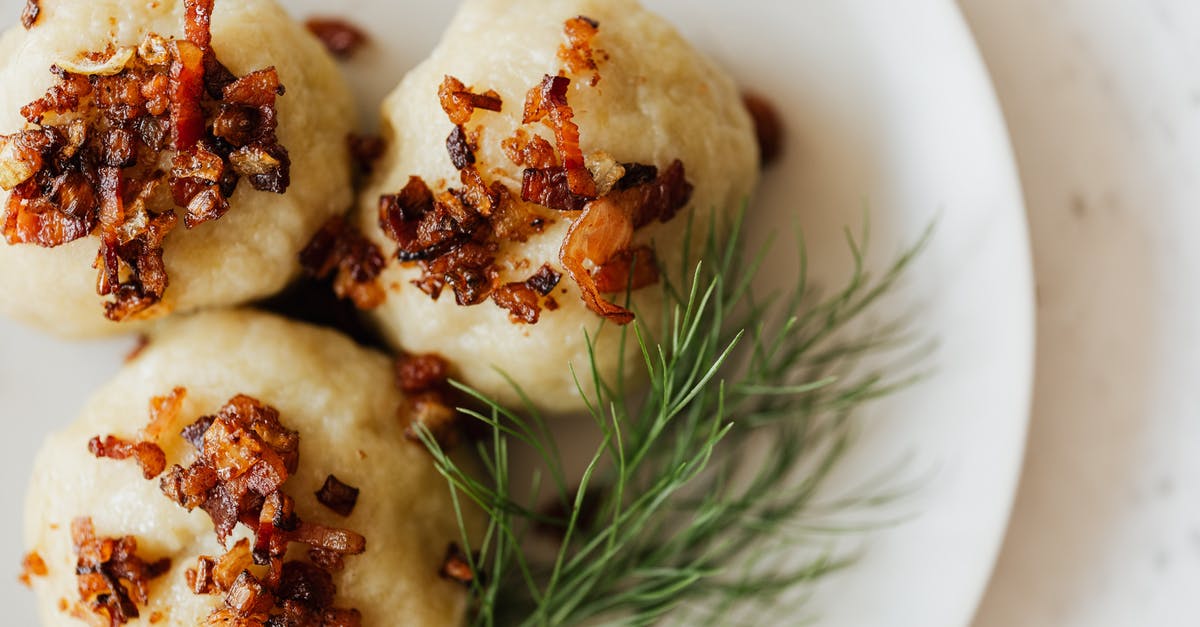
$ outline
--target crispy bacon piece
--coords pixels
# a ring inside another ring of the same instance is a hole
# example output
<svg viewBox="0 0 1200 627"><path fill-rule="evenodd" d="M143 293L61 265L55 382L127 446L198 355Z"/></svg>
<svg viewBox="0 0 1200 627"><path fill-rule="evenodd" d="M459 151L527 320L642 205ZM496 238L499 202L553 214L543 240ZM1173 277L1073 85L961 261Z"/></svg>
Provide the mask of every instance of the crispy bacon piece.
<svg viewBox="0 0 1200 627"><path fill-rule="evenodd" d="M475 164L476 161L473 149L468 142L466 134L462 126L460 125L455 127L447 139L446 145L453 164L459 170L463 170Z"/></svg>
<svg viewBox="0 0 1200 627"><path fill-rule="evenodd" d="M32 577L44 577L48 575L48 569L42 557L35 551L26 554L22 561L22 571L18 578L21 583L28 587L32 587Z"/></svg>
<svg viewBox="0 0 1200 627"><path fill-rule="evenodd" d="M379 306L386 298L386 294L377 281L386 263L379 249L355 228L349 225L338 215L327 222L300 253L301 266L309 276L320 279L327 278L336 268L337 272L334 282L334 290L339 298L352 300L358 309L369 309Z"/></svg>
<svg viewBox="0 0 1200 627"><path fill-rule="evenodd" d="M598 32L599 22L584 16L577 16L566 21L564 25L564 32L567 42L560 46L557 56L566 66L570 72L577 74L588 72L594 73L589 83L594 87L600 80L596 58L596 51L593 50L592 41Z"/></svg>
<svg viewBox="0 0 1200 627"><path fill-rule="evenodd" d="M469 122L476 109L482 109L495 112L502 111L502 99L493 89L481 94L477 94L470 90L457 78L447 75L439 88L438 94L441 105L453 124L457 126L464 126Z"/></svg>
<svg viewBox="0 0 1200 627"><path fill-rule="evenodd" d="M407 394L413 394L436 390L445 386L449 377L449 364L441 355L431 354L405 354L396 359L396 383L398 388Z"/></svg>
<svg viewBox="0 0 1200 627"><path fill-rule="evenodd" d="M620 181L613 193L589 203L581 215L571 226L560 250L560 261L581 290L584 301L591 310L618 324L627 324L633 320L632 312L604 299L596 276L587 269L587 261L599 268L608 288L616 281L610 277L619 273L621 266L617 264L607 272L602 269L607 265L625 263L635 230L657 221L668 221L691 200L692 186L686 180L683 165L677 160L663 173L651 181L623 189ZM642 270L631 279L635 283L645 283L647 270ZM642 179L644 174L634 174Z"/></svg>
<svg viewBox="0 0 1200 627"><path fill-rule="evenodd" d="M475 572L471 569L468 557L456 543L451 543L447 548L443 564L439 571L439 576L445 579L458 582L467 585L471 584L476 578Z"/></svg>
<svg viewBox="0 0 1200 627"><path fill-rule="evenodd" d="M497 289L492 296L497 305L510 312L510 320L514 323L535 324L539 321L542 307L539 296L548 296L561 279L561 275L546 264L536 274L525 281L508 283Z"/></svg>
<svg viewBox="0 0 1200 627"><path fill-rule="evenodd" d="M240 179L245 176L257 190L282 193L290 183L290 159L277 140L275 98L284 91L273 67L238 78L219 62L211 49L210 23L213 0L185 1L185 39L171 40L149 34L137 48L115 48L88 54L82 64L51 68L58 81L43 96L20 109L30 127L13 135L0 137L0 187L11 191L0 225L8 243L56 247L94 234L99 237L97 293L114 298L105 304L105 315L116 322L149 316L163 299L169 281L162 256L162 241L176 225L175 211L160 200L158 185L168 182L174 206L185 209L184 225L190 229L223 216Z"/></svg>
<svg viewBox="0 0 1200 627"><path fill-rule="evenodd" d="M315 494L318 501L339 515L346 517L351 514L357 502L359 489L344 483L330 473L320 489Z"/></svg>
<svg viewBox="0 0 1200 627"><path fill-rule="evenodd" d="M541 169L527 168L523 173L521 196L522 200L559 211L581 211L590 199L571 192L569 182L569 172L563 167L556 167Z"/></svg>
<svg viewBox="0 0 1200 627"><path fill-rule="evenodd" d="M554 147L547 141L539 135L529 133L520 127L512 137L504 139L501 144L503 150L514 165L526 167L537 170L545 170L558 165L557 158Z"/></svg>
<svg viewBox="0 0 1200 627"><path fill-rule="evenodd" d="M23 27L27 30L31 29L35 25L40 14L40 0L27 0L25 5L22 11L20 21Z"/></svg>
<svg viewBox="0 0 1200 627"><path fill-rule="evenodd" d="M311 17L304 21L305 28L322 42L328 52L339 59L347 59L353 56L368 40L366 33L354 25L340 18L326 17Z"/></svg>
<svg viewBox="0 0 1200 627"><path fill-rule="evenodd" d="M211 22L214 0L184 0L185 7L184 30L186 39L202 50L206 50L210 47L211 39Z"/></svg>
<svg viewBox="0 0 1200 627"><path fill-rule="evenodd" d="M763 97L753 93L744 93L743 102L753 121L763 167L767 167L777 162L782 153L785 133L782 120L772 103Z"/></svg>
<svg viewBox="0 0 1200 627"><path fill-rule="evenodd" d="M557 146L567 173L569 190L576 195L591 199L596 196L595 182L586 167L584 156L580 147L580 134L578 126L573 122L574 113L568 102L567 95L570 79L566 77L545 75L540 85L535 87L528 93L524 109L523 123L528 124L549 118L549 125L555 133Z"/></svg>
<svg viewBox="0 0 1200 627"><path fill-rule="evenodd" d="M457 447L461 438L461 426L457 411L448 404L444 393L440 390L433 390L410 395L408 399L406 417L409 423L405 430L405 437L410 441L418 444L422 443L419 431L423 426L445 452Z"/></svg>
<svg viewBox="0 0 1200 627"><path fill-rule="evenodd" d="M137 556L137 541L132 535L119 538L97 538L91 518L76 518L71 525L72 539L77 557L76 572L80 597L83 606L98 617L107 619L111 625L121 625L139 617L138 606L148 603L149 582L170 570L170 560L165 559L149 564Z"/></svg>

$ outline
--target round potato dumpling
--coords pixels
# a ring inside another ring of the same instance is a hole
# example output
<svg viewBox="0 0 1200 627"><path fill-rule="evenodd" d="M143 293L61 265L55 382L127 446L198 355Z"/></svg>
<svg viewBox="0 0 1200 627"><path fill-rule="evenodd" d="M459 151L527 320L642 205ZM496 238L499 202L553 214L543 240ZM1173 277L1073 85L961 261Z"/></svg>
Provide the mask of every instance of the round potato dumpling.
<svg viewBox="0 0 1200 627"><path fill-rule="evenodd" d="M0 313L64 337L89 337L128 331L146 318L247 302L279 292L300 272L297 255L327 220L352 205L351 161L345 140L357 122L351 95L333 60L320 44L273 0L216 0L209 26L192 23L213 0L59 0L42 2L35 21L11 28L0 40L0 180L0 268ZM45 98L54 90L80 97L48 104ZM44 105L31 112L26 105L40 101Z"/></svg>
<svg viewBox="0 0 1200 627"><path fill-rule="evenodd" d="M197 594L201 555L219 559L241 539L262 540L265 524L252 533L243 519L222 546L217 540L214 497L190 512L167 496L184 471L207 459L223 479L218 488L233 494L240 457L229 452L259 450L246 445L247 438L282 451L293 430L298 436L298 456L280 453L293 471L279 490L294 500L295 536L313 535L312 527L349 531L340 537L365 537L365 552L340 556L344 569L330 568L335 587L332 608L360 611L363 625L403 624L460 626L467 606L467 586L440 575L461 536L449 490L423 445L407 439L401 415L405 400L396 388L391 360L332 332L258 313L236 311L200 314L168 321L153 333L146 348L90 400L77 422L48 438L38 456L26 505L26 546L46 566L30 577L44 625L77 625L74 615L89 616L88 604L81 597L77 566L89 566L74 545L80 520L91 520L89 531L96 539L133 537L137 556L146 566L168 558L169 569L149 579L145 602L135 602L139 616L129 625L201 626L215 610L228 612L225 589L213 584L211 594ZM165 470L151 480L156 461L139 450L129 460L97 458L97 453L120 458L120 442L156 441L165 458ZM285 598L289 571L307 572L306 546L293 538L283 568L285 583L275 590L274 615ZM245 432L231 431L225 417L239 408L252 407L281 426L263 430L257 421ZM347 503L344 488L322 495L329 476L360 492ZM467 525L480 523L478 510L465 509ZM263 478L257 463L239 477ZM280 526L285 517L264 514L259 518ZM154 421L147 412L151 398L157 398ZM245 566L262 579L262 570L245 559ZM321 596L311 584L302 600ZM273 497L257 503L266 513ZM219 461L212 451L230 453ZM204 417L218 417L205 428Z"/></svg>
<svg viewBox="0 0 1200 627"><path fill-rule="evenodd" d="M397 350L441 354L458 367L457 378L508 405L521 403L513 382L541 409L561 414L584 407L575 378L590 382L588 337L594 342L599 374L611 383L618 373L622 328L636 311L645 332L661 333L662 283L679 277L696 259L682 260L689 221L700 242L714 223L719 230L745 204L757 183L759 160L753 125L733 80L686 42L668 23L633 0L467 0L430 57L408 74L383 105L383 133L388 145L372 184L362 193L357 224L392 259L381 277L387 300L366 315ZM631 382L643 374L633 332L627 333L625 375Z"/></svg>

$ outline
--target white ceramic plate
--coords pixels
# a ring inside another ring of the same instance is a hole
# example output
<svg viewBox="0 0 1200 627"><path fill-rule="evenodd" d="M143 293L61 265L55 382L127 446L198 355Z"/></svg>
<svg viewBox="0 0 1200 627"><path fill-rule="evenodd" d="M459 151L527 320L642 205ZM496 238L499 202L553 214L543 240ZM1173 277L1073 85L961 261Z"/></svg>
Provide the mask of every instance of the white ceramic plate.
<svg viewBox="0 0 1200 627"><path fill-rule="evenodd" d="M860 563L824 584L795 616L830 626L962 627L968 624L990 572L1006 524L1023 450L1032 370L1032 282L1022 200L1005 129L987 76L960 14L949 0L807 0L803 2L650 0L700 46L730 69L746 85L770 97L783 113L790 130L786 160L770 172L752 217L759 232L800 224L807 232L816 274L834 286L847 267L841 227L860 225L864 200L871 209L873 261L881 265L937 218L937 236L890 307L893 312L916 310L915 332L937 340L931 379L870 408L860 441L837 482L852 487L903 461L901 472L919 481L919 490L877 517L904 517L904 521L844 546L864 550ZM70 421L89 393L110 376L133 341L126 339L80 345L56 342L7 322L0 323L0 416L7 431L0 441L0 479L7 511L0 517L0 564L15 570L22 553L19 506L35 449L46 432ZM334 13L348 16L373 32L375 45L346 67L359 92L367 120L384 94L431 49L454 8L444 1L292 0L296 14ZM10 625L34 625L31 596L10 577L0 590ZM0 0L0 14L14 23L22 1ZM792 274L787 265L778 265L777 277Z"/></svg>

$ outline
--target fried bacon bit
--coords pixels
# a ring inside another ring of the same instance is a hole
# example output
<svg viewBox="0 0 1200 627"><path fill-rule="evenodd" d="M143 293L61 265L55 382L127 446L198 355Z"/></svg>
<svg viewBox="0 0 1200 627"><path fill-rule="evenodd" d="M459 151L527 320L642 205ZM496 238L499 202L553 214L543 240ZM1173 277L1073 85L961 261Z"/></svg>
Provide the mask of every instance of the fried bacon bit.
<svg viewBox="0 0 1200 627"><path fill-rule="evenodd" d="M519 128L512 137L504 139L501 144L502 149L514 165L527 167L536 170L544 170L557 166L557 157L554 147L547 141L539 135L526 132L523 128Z"/></svg>
<svg viewBox="0 0 1200 627"><path fill-rule="evenodd" d="M78 518L72 522L72 538L77 557L76 572L81 603L96 616L107 620L109 625L121 625L139 617L138 605L144 606L148 601L149 582L170 570L170 559L165 559L149 564L137 556L137 541L132 535L119 538L97 538L91 518Z"/></svg>
<svg viewBox="0 0 1200 627"><path fill-rule="evenodd" d="M150 33L137 48L113 48L50 68L58 80L44 96L20 109L27 129L0 138L0 187L11 192L0 225L7 243L55 247L95 234L99 242L97 293L113 298L105 304L105 315L116 322L154 316L169 284L162 253L163 241L178 224L174 208L184 209L184 226L189 229L224 216L240 179L245 176L256 190L283 193L290 183L290 158L276 138L277 114L274 99L284 91L273 67L236 78L216 58L211 48L210 24L213 0L185 1L185 39L168 40ZM37 3L31 0L25 10L36 19ZM159 193L164 182L171 194Z"/></svg>
<svg viewBox="0 0 1200 627"><path fill-rule="evenodd" d="M22 11L20 20L23 27L27 30L31 29L36 23L40 14L40 0L27 0L26 4Z"/></svg>
<svg viewBox="0 0 1200 627"><path fill-rule="evenodd" d="M541 306L539 296L548 296L561 279L561 274L555 271L547 264L542 267L536 274L523 282L514 282L503 285L493 293L493 299L497 305L510 312L510 320L515 324L536 324L540 318Z"/></svg>
<svg viewBox="0 0 1200 627"><path fill-rule="evenodd" d="M359 230L349 225L338 215L327 222L300 253L301 266L308 275L318 279L324 279L337 270L334 280L334 290L339 298L352 300L357 308L365 310L377 307L386 299L386 293L377 281L386 263L378 247L364 237Z"/></svg>
<svg viewBox="0 0 1200 627"><path fill-rule="evenodd" d="M464 170L475 164L476 160L473 150L468 142L466 134L462 126L456 126L447 139L446 145L453 164L459 170Z"/></svg>
<svg viewBox="0 0 1200 627"><path fill-rule="evenodd" d="M396 362L396 377L397 387L407 394L412 394L440 389L447 383L449 376L449 365L445 358L435 354L422 354L418 355L406 354L398 358Z"/></svg>
<svg viewBox="0 0 1200 627"><path fill-rule="evenodd" d="M329 17L310 17L304 23L306 29L316 37L325 46L326 50L334 56L341 59L347 59L353 56L361 47L367 43L368 38L364 31L352 24L342 19Z"/></svg>
<svg viewBox="0 0 1200 627"><path fill-rule="evenodd" d="M751 93L744 93L743 102L753 121L763 168L772 165L780 158L783 150L784 132L783 123L776 109L771 102L761 96Z"/></svg>
<svg viewBox="0 0 1200 627"><path fill-rule="evenodd" d="M469 122L475 110L480 109L496 112L502 111L502 99L496 91L490 90L482 94L477 94L470 90L457 78L447 75L440 86L438 94L441 105L453 124L457 126L464 126Z"/></svg>
<svg viewBox="0 0 1200 627"><path fill-rule="evenodd" d="M566 66L569 71L576 74L594 73L589 85L594 86L600 81L595 53L592 47L592 41L598 32L599 22L584 16L577 16L566 21L564 27L566 42L559 48L558 57Z"/></svg>
<svg viewBox="0 0 1200 627"><path fill-rule="evenodd" d="M350 134L347 139L350 154L360 172L366 174L373 171L375 163L381 158L387 146L382 137L375 135L366 135Z"/></svg>
<svg viewBox="0 0 1200 627"><path fill-rule="evenodd" d="M588 265L598 269L605 286L610 288L615 284L646 284L650 263L631 264L633 256L630 249L634 231L656 221L667 222L690 201L692 186L686 181L683 164L677 160L666 170L651 181L627 187L619 182L615 192L589 203L582 214L571 226L560 250L560 262L579 286L589 309L618 324L627 324L633 320L633 313L603 298L597 276L588 270ZM640 180L649 175L642 167L626 168ZM619 281L621 268L636 273L625 282ZM603 269L610 264L614 264L608 271Z"/></svg>
<svg viewBox="0 0 1200 627"><path fill-rule="evenodd" d="M598 291L602 293L612 293L623 292L627 290L634 291L657 283L660 277L655 252L651 247L639 246L634 248L621 251L593 271L593 277Z"/></svg>
<svg viewBox="0 0 1200 627"><path fill-rule="evenodd" d="M447 404L446 395L443 391L430 391L412 395L408 399L406 417L409 423L405 431L405 437L410 441L419 444L423 443L420 434L422 428L427 431L445 452L457 447L461 438L460 430L462 426L456 410Z"/></svg>
<svg viewBox="0 0 1200 627"><path fill-rule="evenodd" d="M451 543L447 549L442 567L439 571L439 576L445 579L469 585L476 579L476 574L471 568L469 558L456 543Z"/></svg>
<svg viewBox="0 0 1200 627"><path fill-rule="evenodd" d="M315 493L317 500L334 512L344 517L348 517L352 512L357 502L359 489L341 482L335 475L329 474L320 490Z"/></svg>
<svg viewBox="0 0 1200 627"><path fill-rule="evenodd" d="M569 172L563 167L551 167L543 169L528 168L524 170L523 175L521 194L522 200L559 211L581 211L590 199L575 194L570 190L569 181Z"/></svg>
<svg viewBox="0 0 1200 627"><path fill-rule="evenodd" d="M42 557L36 552L29 552L24 558L22 562L22 571L18 578L21 583L30 588L32 584L32 577L44 577L48 575L48 569Z"/></svg>
<svg viewBox="0 0 1200 627"><path fill-rule="evenodd" d="M596 196L595 182L586 167L584 156L580 147L580 134L578 126L573 122L574 113L567 100L567 90L571 80L563 76L554 76L546 75L540 85L535 87L529 92L525 103L523 123L528 124L549 118L548 124L555 133L557 146L567 173L568 186L572 194L591 199Z"/></svg>
<svg viewBox="0 0 1200 627"><path fill-rule="evenodd" d="M185 573L190 590L199 595L222 594L225 603L208 617L209 625L361 625L361 618L355 610L332 608L335 589L328 571L341 568L344 557L364 553L367 540L357 533L304 521L295 513L295 502L281 488L299 465L299 434L282 426L277 410L245 395L234 397L214 415L201 418L180 433L199 453L188 468L175 464L159 483L165 496L190 511L199 507L211 517L218 540L224 544L239 523L253 531L253 541L242 539L219 558L203 556ZM329 476L317 499L337 512L350 515L359 491ZM158 398L152 403L158 412L143 433L154 437L168 426L162 415L176 413L183 390L178 388L171 396ZM308 545L313 564L285 560L292 543ZM252 565L267 567L261 579L249 572ZM117 604L124 616L137 616L128 612L125 604Z"/></svg>

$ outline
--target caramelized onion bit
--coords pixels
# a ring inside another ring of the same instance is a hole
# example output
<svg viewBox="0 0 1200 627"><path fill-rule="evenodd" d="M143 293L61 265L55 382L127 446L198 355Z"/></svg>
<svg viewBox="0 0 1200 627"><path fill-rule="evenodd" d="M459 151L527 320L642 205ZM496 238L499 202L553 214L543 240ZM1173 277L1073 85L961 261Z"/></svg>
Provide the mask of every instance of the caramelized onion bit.
<svg viewBox="0 0 1200 627"><path fill-rule="evenodd" d="M602 293L614 293L637 290L657 283L660 277L654 250L647 246L639 246L634 248L620 251L603 264L595 269L592 274L597 290Z"/></svg>
<svg viewBox="0 0 1200 627"><path fill-rule="evenodd" d="M22 11L20 21L23 27L27 30L31 29L36 23L40 14L40 0L27 0L25 5Z"/></svg>
<svg viewBox="0 0 1200 627"><path fill-rule="evenodd" d="M211 39L211 18L214 4L214 0L184 0L185 9L184 28L186 39L202 50L206 50L210 47Z"/></svg>
<svg viewBox="0 0 1200 627"><path fill-rule="evenodd" d="M148 601L149 581L168 572L171 560L165 559L149 564L137 556L137 541L132 535L119 538L97 538L91 518L76 518L71 525L72 540L77 557L76 572L79 595L83 607L97 617L107 619L111 625L121 625L139 617L138 605L145 605Z"/></svg>
<svg viewBox="0 0 1200 627"><path fill-rule="evenodd" d="M331 473L326 479L322 487L315 494L318 501L336 513L347 518L352 512L357 502L359 489L342 482Z"/></svg>
<svg viewBox="0 0 1200 627"><path fill-rule="evenodd" d="M557 272L548 264L544 264L535 274L525 281L525 284L542 296L548 296L560 282L562 277L561 273Z"/></svg>
<svg viewBox="0 0 1200 627"><path fill-rule="evenodd" d="M569 71L576 74L593 73L590 83L594 87L600 80L596 58L596 51L593 50L592 41L598 32L599 24L596 20L583 16L577 16L566 21L564 25L564 33L567 41L559 48L558 57L566 66Z"/></svg>
<svg viewBox="0 0 1200 627"><path fill-rule="evenodd" d="M744 93L742 102L753 120L763 168L772 165L781 157L785 135L782 120L773 104L762 96L752 93Z"/></svg>
<svg viewBox="0 0 1200 627"><path fill-rule="evenodd" d="M338 215L326 223L300 253L301 266L308 275L322 280L337 270L334 280L334 290L339 298L352 300L357 308L365 310L380 306L387 296L377 279L386 265L380 250L357 229L349 225Z"/></svg>
<svg viewBox="0 0 1200 627"><path fill-rule="evenodd" d="M311 17L304 21L305 28L318 39L333 56L343 59L347 59L353 56L361 47L367 43L368 38L364 31L343 19L330 17Z"/></svg>
<svg viewBox="0 0 1200 627"><path fill-rule="evenodd" d="M454 125L461 126L466 125L470 120L475 110L480 109L496 112L502 111L502 100L497 92L490 90L482 94L477 94L470 90L457 78L447 75L439 88L439 100L443 109L447 114Z"/></svg>
<svg viewBox="0 0 1200 627"><path fill-rule="evenodd" d="M633 320L632 312L604 299L597 277L588 268L588 264L598 269L606 288L614 287L623 269L628 284L647 284L650 262L636 264L643 268L630 267L632 257L629 250L635 230L657 221L667 222L691 200L692 186L686 180L682 163L676 160L667 170L652 181L625 188L589 203L579 218L571 226L560 250L560 261L580 288L585 302L591 310L618 324L627 324ZM644 177L642 168L630 167L631 176ZM614 264L607 270L603 270L608 264ZM631 277L630 271L638 273Z"/></svg>
<svg viewBox="0 0 1200 627"><path fill-rule="evenodd" d="M88 449L91 454L98 458L107 458L115 460L134 458L141 468L144 476L147 480L155 478L165 470L166 464L165 454L159 446L150 442L129 442L110 435L104 438L94 437L89 441Z"/></svg>

